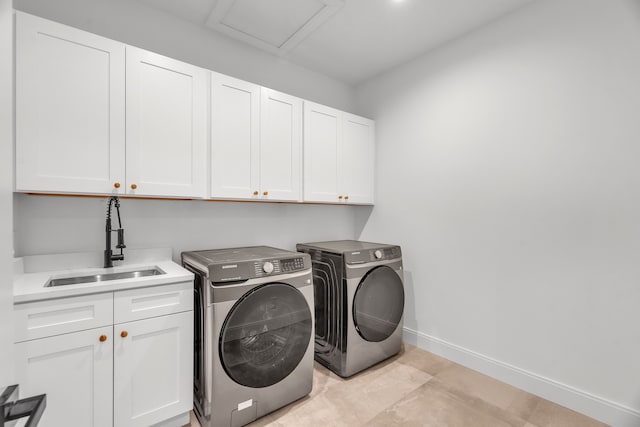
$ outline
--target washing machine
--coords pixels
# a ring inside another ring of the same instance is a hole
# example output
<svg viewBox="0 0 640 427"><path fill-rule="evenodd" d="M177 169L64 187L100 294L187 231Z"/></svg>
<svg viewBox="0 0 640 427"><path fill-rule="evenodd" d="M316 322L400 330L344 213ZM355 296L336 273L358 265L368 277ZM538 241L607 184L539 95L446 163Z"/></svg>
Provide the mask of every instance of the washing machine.
<svg viewBox="0 0 640 427"><path fill-rule="evenodd" d="M315 302L315 359L342 377L348 377L396 354L401 350L404 300L402 253L400 246L348 240L297 244L297 250L310 255L312 261Z"/></svg>
<svg viewBox="0 0 640 427"><path fill-rule="evenodd" d="M306 254L262 246L182 252L182 264L195 274L194 287L194 411L202 427L234 427L241 426L309 394L312 388L313 376L313 314L314 300L310 257Z"/></svg>

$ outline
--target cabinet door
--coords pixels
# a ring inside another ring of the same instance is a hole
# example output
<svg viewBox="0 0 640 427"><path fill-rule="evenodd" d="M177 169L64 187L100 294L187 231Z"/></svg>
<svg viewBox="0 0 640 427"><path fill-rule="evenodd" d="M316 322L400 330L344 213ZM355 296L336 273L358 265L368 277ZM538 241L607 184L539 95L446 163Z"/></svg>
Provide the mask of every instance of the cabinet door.
<svg viewBox="0 0 640 427"><path fill-rule="evenodd" d="M343 113L343 136L340 148L340 156L342 168L341 175L341 187L347 203L373 204L374 200L375 132L374 121L347 113Z"/></svg>
<svg viewBox="0 0 640 427"><path fill-rule="evenodd" d="M261 96L260 145L260 196L265 199L291 201L296 201L300 200L302 138L302 99L268 89L262 88Z"/></svg>
<svg viewBox="0 0 640 427"><path fill-rule="evenodd" d="M206 197L207 169L207 96L208 72L198 67L140 49L127 46L127 71L126 75L127 91L127 145L126 150L127 168L127 193L152 196L197 197Z"/></svg>
<svg viewBox="0 0 640 427"><path fill-rule="evenodd" d="M260 87L253 84L216 73L212 73L211 154L211 197L232 198L258 198L259 184L259 129Z"/></svg>
<svg viewBox="0 0 640 427"><path fill-rule="evenodd" d="M16 13L16 190L22 191L70 192L79 193L100 193L119 192L114 187L115 183L124 183L125 117L125 48L123 44L82 31L23 13Z"/></svg>
<svg viewBox="0 0 640 427"><path fill-rule="evenodd" d="M41 427L55 427L71 425L95 427L111 427L113 418L112 394L113 352L112 326L23 342L15 345L16 369L16 380L20 385L20 393L26 396L47 393L47 405L39 425ZM104 342L99 341L101 334L107 338Z"/></svg>
<svg viewBox="0 0 640 427"><path fill-rule="evenodd" d="M132 426L148 426L192 410L193 364L193 311L114 325L115 342L114 348L114 425L121 427Z"/></svg>
<svg viewBox="0 0 640 427"><path fill-rule="evenodd" d="M341 181L339 176L340 164L339 151L342 127L340 111L324 106L305 101L304 106L304 200L314 202L328 202L335 203L341 201L340 186Z"/></svg>

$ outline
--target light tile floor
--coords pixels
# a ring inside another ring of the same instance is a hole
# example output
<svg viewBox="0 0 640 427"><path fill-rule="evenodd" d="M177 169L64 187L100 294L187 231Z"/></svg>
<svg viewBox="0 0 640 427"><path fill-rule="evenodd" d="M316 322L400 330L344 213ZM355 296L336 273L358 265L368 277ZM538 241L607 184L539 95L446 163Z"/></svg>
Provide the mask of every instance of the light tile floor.
<svg viewBox="0 0 640 427"><path fill-rule="evenodd" d="M458 427L602 427L606 425L580 414L405 343L402 353L348 379L343 379L316 362L314 372L314 385L311 394L252 423L248 427L377 426L381 427L400 426ZM192 414L191 427L200 427Z"/></svg>

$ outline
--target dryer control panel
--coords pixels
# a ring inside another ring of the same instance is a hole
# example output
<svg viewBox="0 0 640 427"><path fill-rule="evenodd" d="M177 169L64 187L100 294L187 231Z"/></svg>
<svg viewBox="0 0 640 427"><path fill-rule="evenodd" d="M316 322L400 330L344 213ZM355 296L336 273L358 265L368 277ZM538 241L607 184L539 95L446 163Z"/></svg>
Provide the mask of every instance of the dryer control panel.
<svg viewBox="0 0 640 427"><path fill-rule="evenodd" d="M346 252L344 254L345 262L348 264L358 264L370 262L391 260L400 258L402 254L400 246L385 246L383 247Z"/></svg>

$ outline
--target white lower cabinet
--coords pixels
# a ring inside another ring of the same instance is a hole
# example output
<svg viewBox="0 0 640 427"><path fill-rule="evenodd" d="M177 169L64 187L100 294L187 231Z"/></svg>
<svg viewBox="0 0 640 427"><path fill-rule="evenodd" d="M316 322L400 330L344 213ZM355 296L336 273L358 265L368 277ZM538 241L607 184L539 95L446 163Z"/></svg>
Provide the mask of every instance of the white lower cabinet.
<svg viewBox="0 0 640 427"><path fill-rule="evenodd" d="M114 325L114 426L149 426L190 410L192 406L192 383L183 379L192 377L193 311Z"/></svg>
<svg viewBox="0 0 640 427"><path fill-rule="evenodd" d="M16 379L20 386L20 393L26 396L46 393L47 403L39 427L84 426L103 427L113 426L113 405L112 401L113 379L113 351L112 326L110 326L17 343L15 347L16 367ZM105 337L103 342L100 337Z"/></svg>
<svg viewBox="0 0 640 427"><path fill-rule="evenodd" d="M21 304L15 308L17 318L38 319L41 327L53 332L51 336L28 339L34 332L18 331L17 337L24 337L25 341L15 343L16 379L25 395L47 394L47 405L39 427L81 426L86 427L119 427L148 426L179 417L192 409L193 331L193 300L189 297L193 283L185 282L175 284L103 294L65 298ZM75 313L85 313L78 308L90 306L92 298L99 307L114 302L109 318L86 315L84 323ZM60 333L60 329L51 329L54 324L68 323L71 317L76 331ZM17 321L19 325L33 329L33 323ZM96 328L96 322L109 323ZM114 324L113 312L117 314Z"/></svg>

